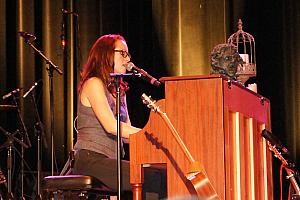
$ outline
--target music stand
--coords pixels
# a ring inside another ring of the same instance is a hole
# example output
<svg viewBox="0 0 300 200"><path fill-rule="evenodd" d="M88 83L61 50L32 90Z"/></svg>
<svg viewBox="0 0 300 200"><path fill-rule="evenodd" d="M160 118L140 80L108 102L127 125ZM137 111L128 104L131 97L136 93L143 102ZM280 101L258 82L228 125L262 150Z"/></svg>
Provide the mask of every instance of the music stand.
<svg viewBox="0 0 300 200"><path fill-rule="evenodd" d="M3 110L13 110L17 109L17 106L13 105L0 105L0 111Z"/></svg>
<svg viewBox="0 0 300 200"><path fill-rule="evenodd" d="M21 127L21 131L18 129L12 134L7 131L1 127L0 130L1 131L6 134L8 138L5 146L9 147L8 148L7 156L8 180L8 198L13 198L12 192L11 189L12 176L11 172L12 164L12 153L13 143L14 141L18 142L21 146L21 198L24 199L24 148L28 148L31 147L30 139L29 138L26 127L22 118L20 108L19 110L19 105L16 94L12 92L12 95L11 95L13 99L14 105L2 105L0 109L7 110L13 109L17 110L17 115L19 124ZM16 138L15 136L17 133L21 133L21 139ZM25 136L26 141L26 145L23 140Z"/></svg>

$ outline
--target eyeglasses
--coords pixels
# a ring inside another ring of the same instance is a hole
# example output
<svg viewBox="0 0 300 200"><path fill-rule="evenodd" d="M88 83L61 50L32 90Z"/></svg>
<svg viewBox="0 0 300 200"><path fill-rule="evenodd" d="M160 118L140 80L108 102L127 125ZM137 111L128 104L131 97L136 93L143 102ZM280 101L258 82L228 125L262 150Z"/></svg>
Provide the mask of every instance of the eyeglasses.
<svg viewBox="0 0 300 200"><path fill-rule="evenodd" d="M128 56L130 59L131 57L131 55L129 54L130 53L124 50L119 50L115 49L114 52L119 52L123 58L126 58Z"/></svg>

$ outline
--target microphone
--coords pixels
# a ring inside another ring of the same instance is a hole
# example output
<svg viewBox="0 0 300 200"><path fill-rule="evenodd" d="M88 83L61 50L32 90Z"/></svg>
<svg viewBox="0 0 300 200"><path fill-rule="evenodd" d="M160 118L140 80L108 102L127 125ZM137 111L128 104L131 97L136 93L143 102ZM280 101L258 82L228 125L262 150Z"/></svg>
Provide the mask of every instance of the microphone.
<svg viewBox="0 0 300 200"><path fill-rule="evenodd" d="M32 34L22 31L20 31L18 32L21 37L22 37L27 41L31 39L32 41L36 40L36 37Z"/></svg>
<svg viewBox="0 0 300 200"><path fill-rule="evenodd" d="M65 14L71 14L77 17L79 16L76 12L70 11L64 10L66 9L61 9L62 13Z"/></svg>
<svg viewBox="0 0 300 200"><path fill-rule="evenodd" d="M160 82L155 78L150 75L144 70L137 67L131 62L129 62L123 65L128 71L132 71L133 73L138 74L138 73L141 74L141 78L147 81L153 85L158 86L156 87L160 86L161 82Z"/></svg>
<svg viewBox="0 0 300 200"><path fill-rule="evenodd" d="M65 14L69 14L69 11L65 10L66 9L61 9L62 13Z"/></svg>
<svg viewBox="0 0 300 200"><path fill-rule="evenodd" d="M3 96L2 97L3 101L4 100L18 93L22 90L22 88L18 88L10 92Z"/></svg>
<svg viewBox="0 0 300 200"><path fill-rule="evenodd" d="M61 36L60 34L61 44L62 48L64 49L66 45L65 34L65 25L63 21L65 20L62 20L61 29Z"/></svg>
<svg viewBox="0 0 300 200"><path fill-rule="evenodd" d="M61 40L61 44L63 49L65 48L67 40L66 42L66 38L65 33L66 33L65 28L65 23L64 14L70 15L74 15L74 16L78 17L80 16L76 13L72 11L64 10L66 9L61 9L61 11L63 15L62 19L61 32L61 37L60 35Z"/></svg>
<svg viewBox="0 0 300 200"><path fill-rule="evenodd" d="M262 132L262 136L268 141L272 144L271 145L276 147L281 150L285 153L288 153L288 150L284 147L279 139L274 135L272 135L272 133L268 131L265 128Z"/></svg>
<svg viewBox="0 0 300 200"><path fill-rule="evenodd" d="M64 15L62 16L61 29L61 36L60 34L61 44L62 48L64 49L66 45L65 30L65 24ZM69 12L63 9L61 9L61 10L63 14L67 14Z"/></svg>
<svg viewBox="0 0 300 200"><path fill-rule="evenodd" d="M35 82L30 88L23 96L23 98L27 98L25 97L32 92L38 84L39 80L38 82Z"/></svg>

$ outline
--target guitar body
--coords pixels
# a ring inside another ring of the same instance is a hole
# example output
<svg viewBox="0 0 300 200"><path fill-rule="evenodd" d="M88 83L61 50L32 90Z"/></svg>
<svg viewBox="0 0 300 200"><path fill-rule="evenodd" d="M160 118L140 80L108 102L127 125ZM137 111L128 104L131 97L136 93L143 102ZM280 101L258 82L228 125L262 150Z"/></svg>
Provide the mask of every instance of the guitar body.
<svg viewBox="0 0 300 200"><path fill-rule="evenodd" d="M197 195L201 200L201 198L206 199L214 200L218 200L220 199L214 189L212 185L205 172L206 171L198 171L200 172L195 172L191 174L188 175L187 178L192 184L194 187L197 193Z"/></svg>

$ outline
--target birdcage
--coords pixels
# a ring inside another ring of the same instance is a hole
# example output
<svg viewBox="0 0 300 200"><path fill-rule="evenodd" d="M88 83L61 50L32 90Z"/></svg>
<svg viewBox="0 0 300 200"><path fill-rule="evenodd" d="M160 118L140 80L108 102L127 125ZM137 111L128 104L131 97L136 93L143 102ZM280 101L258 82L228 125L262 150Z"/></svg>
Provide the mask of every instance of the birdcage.
<svg viewBox="0 0 300 200"><path fill-rule="evenodd" d="M238 31L233 34L228 38L227 43L232 45L232 44L236 46L239 53L244 63L242 64L238 67L236 75L237 75L237 79L244 84L250 77L255 77L256 75L256 63L255 46L255 42L254 37L250 34L246 32L243 31L243 24L241 19L239 19L238 22Z"/></svg>

